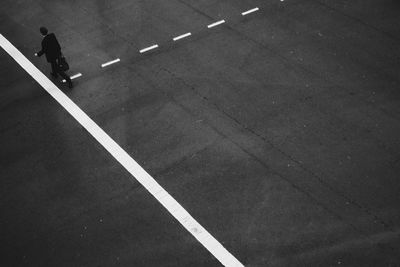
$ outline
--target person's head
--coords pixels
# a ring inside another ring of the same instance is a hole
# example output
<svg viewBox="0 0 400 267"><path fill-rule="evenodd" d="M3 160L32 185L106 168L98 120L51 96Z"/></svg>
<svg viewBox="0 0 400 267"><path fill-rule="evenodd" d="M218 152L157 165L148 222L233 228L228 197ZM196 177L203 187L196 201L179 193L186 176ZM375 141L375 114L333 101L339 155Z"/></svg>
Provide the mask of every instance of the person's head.
<svg viewBox="0 0 400 267"><path fill-rule="evenodd" d="M47 35L48 33L48 31L46 27L40 27L40 31L43 36Z"/></svg>

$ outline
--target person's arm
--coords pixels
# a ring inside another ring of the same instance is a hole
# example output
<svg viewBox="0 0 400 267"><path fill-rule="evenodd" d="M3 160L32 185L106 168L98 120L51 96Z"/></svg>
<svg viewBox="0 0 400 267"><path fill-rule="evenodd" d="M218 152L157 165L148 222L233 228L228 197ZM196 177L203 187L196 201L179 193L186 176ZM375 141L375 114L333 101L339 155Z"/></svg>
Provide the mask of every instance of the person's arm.
<svg viewBox="0 0 400 267"><path fill-rule="evenodd" d="M55 35L54 36L54 41L55 39L54 46L56 47L54 47L58 54L59 55L61 56L62 55L61 48L61 47Z"/></svg>
<svg viewBox="0 0 400 267"><path fill-rule="evenodd" d="M42 56L45 52L45 47L44 42L45 44L44 39L41 44L42 48L39 52L35 53L35 56L39 56L38 57Z"/></svg>

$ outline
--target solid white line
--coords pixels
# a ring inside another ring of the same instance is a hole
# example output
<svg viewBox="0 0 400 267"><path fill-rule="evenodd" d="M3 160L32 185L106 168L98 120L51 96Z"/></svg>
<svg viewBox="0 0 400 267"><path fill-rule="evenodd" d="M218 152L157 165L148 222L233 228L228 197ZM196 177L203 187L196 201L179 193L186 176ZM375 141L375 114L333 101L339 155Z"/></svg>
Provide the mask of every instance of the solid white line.
<svg viewBox="0 0 400 267"><path fill-rule="evenodd" d="M176 41L186 37L191 36L191 33L189 32L184 34L183 34L179 36L173 38L173 41Z"/></svg>
<svg viewBox="0 0 400 267"><path fill-rule="evenodd" d="M118 58L116 59L111 61L101 64L102 69L103 68L112 64L119 62L121 60Z"/></svg>
<svg viewBox="0 0 400 267"><path fill-rule="evenodd" d="M242 16L244 16L251 13L258 11L260 9L257 7L255 8L254 8L250 10L246 11L242 13Z"/></svg>
<svg viewBox="0 0 400 267"><path fill-rule="evenodd" d="M71 79L72 80L82 76L82 74L80 73L78 73L70 77ZM61 81L65 83L67 81L64 79Z"/></svg>
<svg viewBox="0 0 400 267"><path fill-rule="evenodd" d="M29 74L67 111L72 116L119 162L123 167L155 197L201 244L225 266L244 266L228 251L204 228L164 189L157 183L155 179L151 176L124 150L109 136L85 113L39 70L17 49L0 33L0 46Z"/></svg>
<svg viewBox="0 0 400 267"><path fill-rule="evenodd" d="M158 48L158 45L156 44L154 45L153 45L149 47L145 48L141 50L140 49L140 53L143 53L153 49Z"/></svg>
<svg viewBox="0 0 400 267"><path fill-rule="evenodd" d="M214 27L223 23L225 23L225 20L221 20L219 21L218 21L207 26L209 28L210 28Z"/></svg>

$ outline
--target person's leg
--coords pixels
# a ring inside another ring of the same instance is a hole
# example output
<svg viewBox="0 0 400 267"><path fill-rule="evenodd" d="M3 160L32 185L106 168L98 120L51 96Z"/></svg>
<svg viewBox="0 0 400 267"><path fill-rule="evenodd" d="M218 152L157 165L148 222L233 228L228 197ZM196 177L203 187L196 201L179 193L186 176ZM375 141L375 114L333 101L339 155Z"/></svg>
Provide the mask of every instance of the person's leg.
<svg viewBox="0 0 400 267"><path fill-rule="evenodd" d="M59 74L60 74L61 77L65 79L68 84L68 85L71 89L73 87L71 78L63 71L61 70L56 62L58 61L56 59L54 62L54 65L52 61L52 69L55 70L56 75Z"/></svg>
<svg viewBox="0 0 400 267"><path fill-rule="evenodd" d="M50 62L52 70L51 74L55 79L58 75L57 74L58 71L57 70L57 64L55 60Z"/></svg>
<svg viewBox="0 0 400 267"><path fill-rule="evenodd" d="M68 85L71 89L73 85L72 86L72 81L70 77L63 71L58 68L57 69L57 73L60 74L61 77L65 79L68 84Z"/></svg>

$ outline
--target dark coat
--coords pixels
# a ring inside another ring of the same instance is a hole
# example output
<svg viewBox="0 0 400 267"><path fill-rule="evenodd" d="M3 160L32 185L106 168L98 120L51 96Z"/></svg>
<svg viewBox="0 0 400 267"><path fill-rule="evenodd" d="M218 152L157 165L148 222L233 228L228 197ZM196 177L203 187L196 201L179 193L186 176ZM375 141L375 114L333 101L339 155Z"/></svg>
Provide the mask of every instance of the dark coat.
<svg viewBox="0 0 400 267"><path fill-rule="evenodd" d="M54 33L50 33L43 38L42 43L41 42L42 47L41 51L37 52L38 56L45 54L46 56L47 61L50 62L54 61L61 56L61 48L58 42Z"/></svg>

